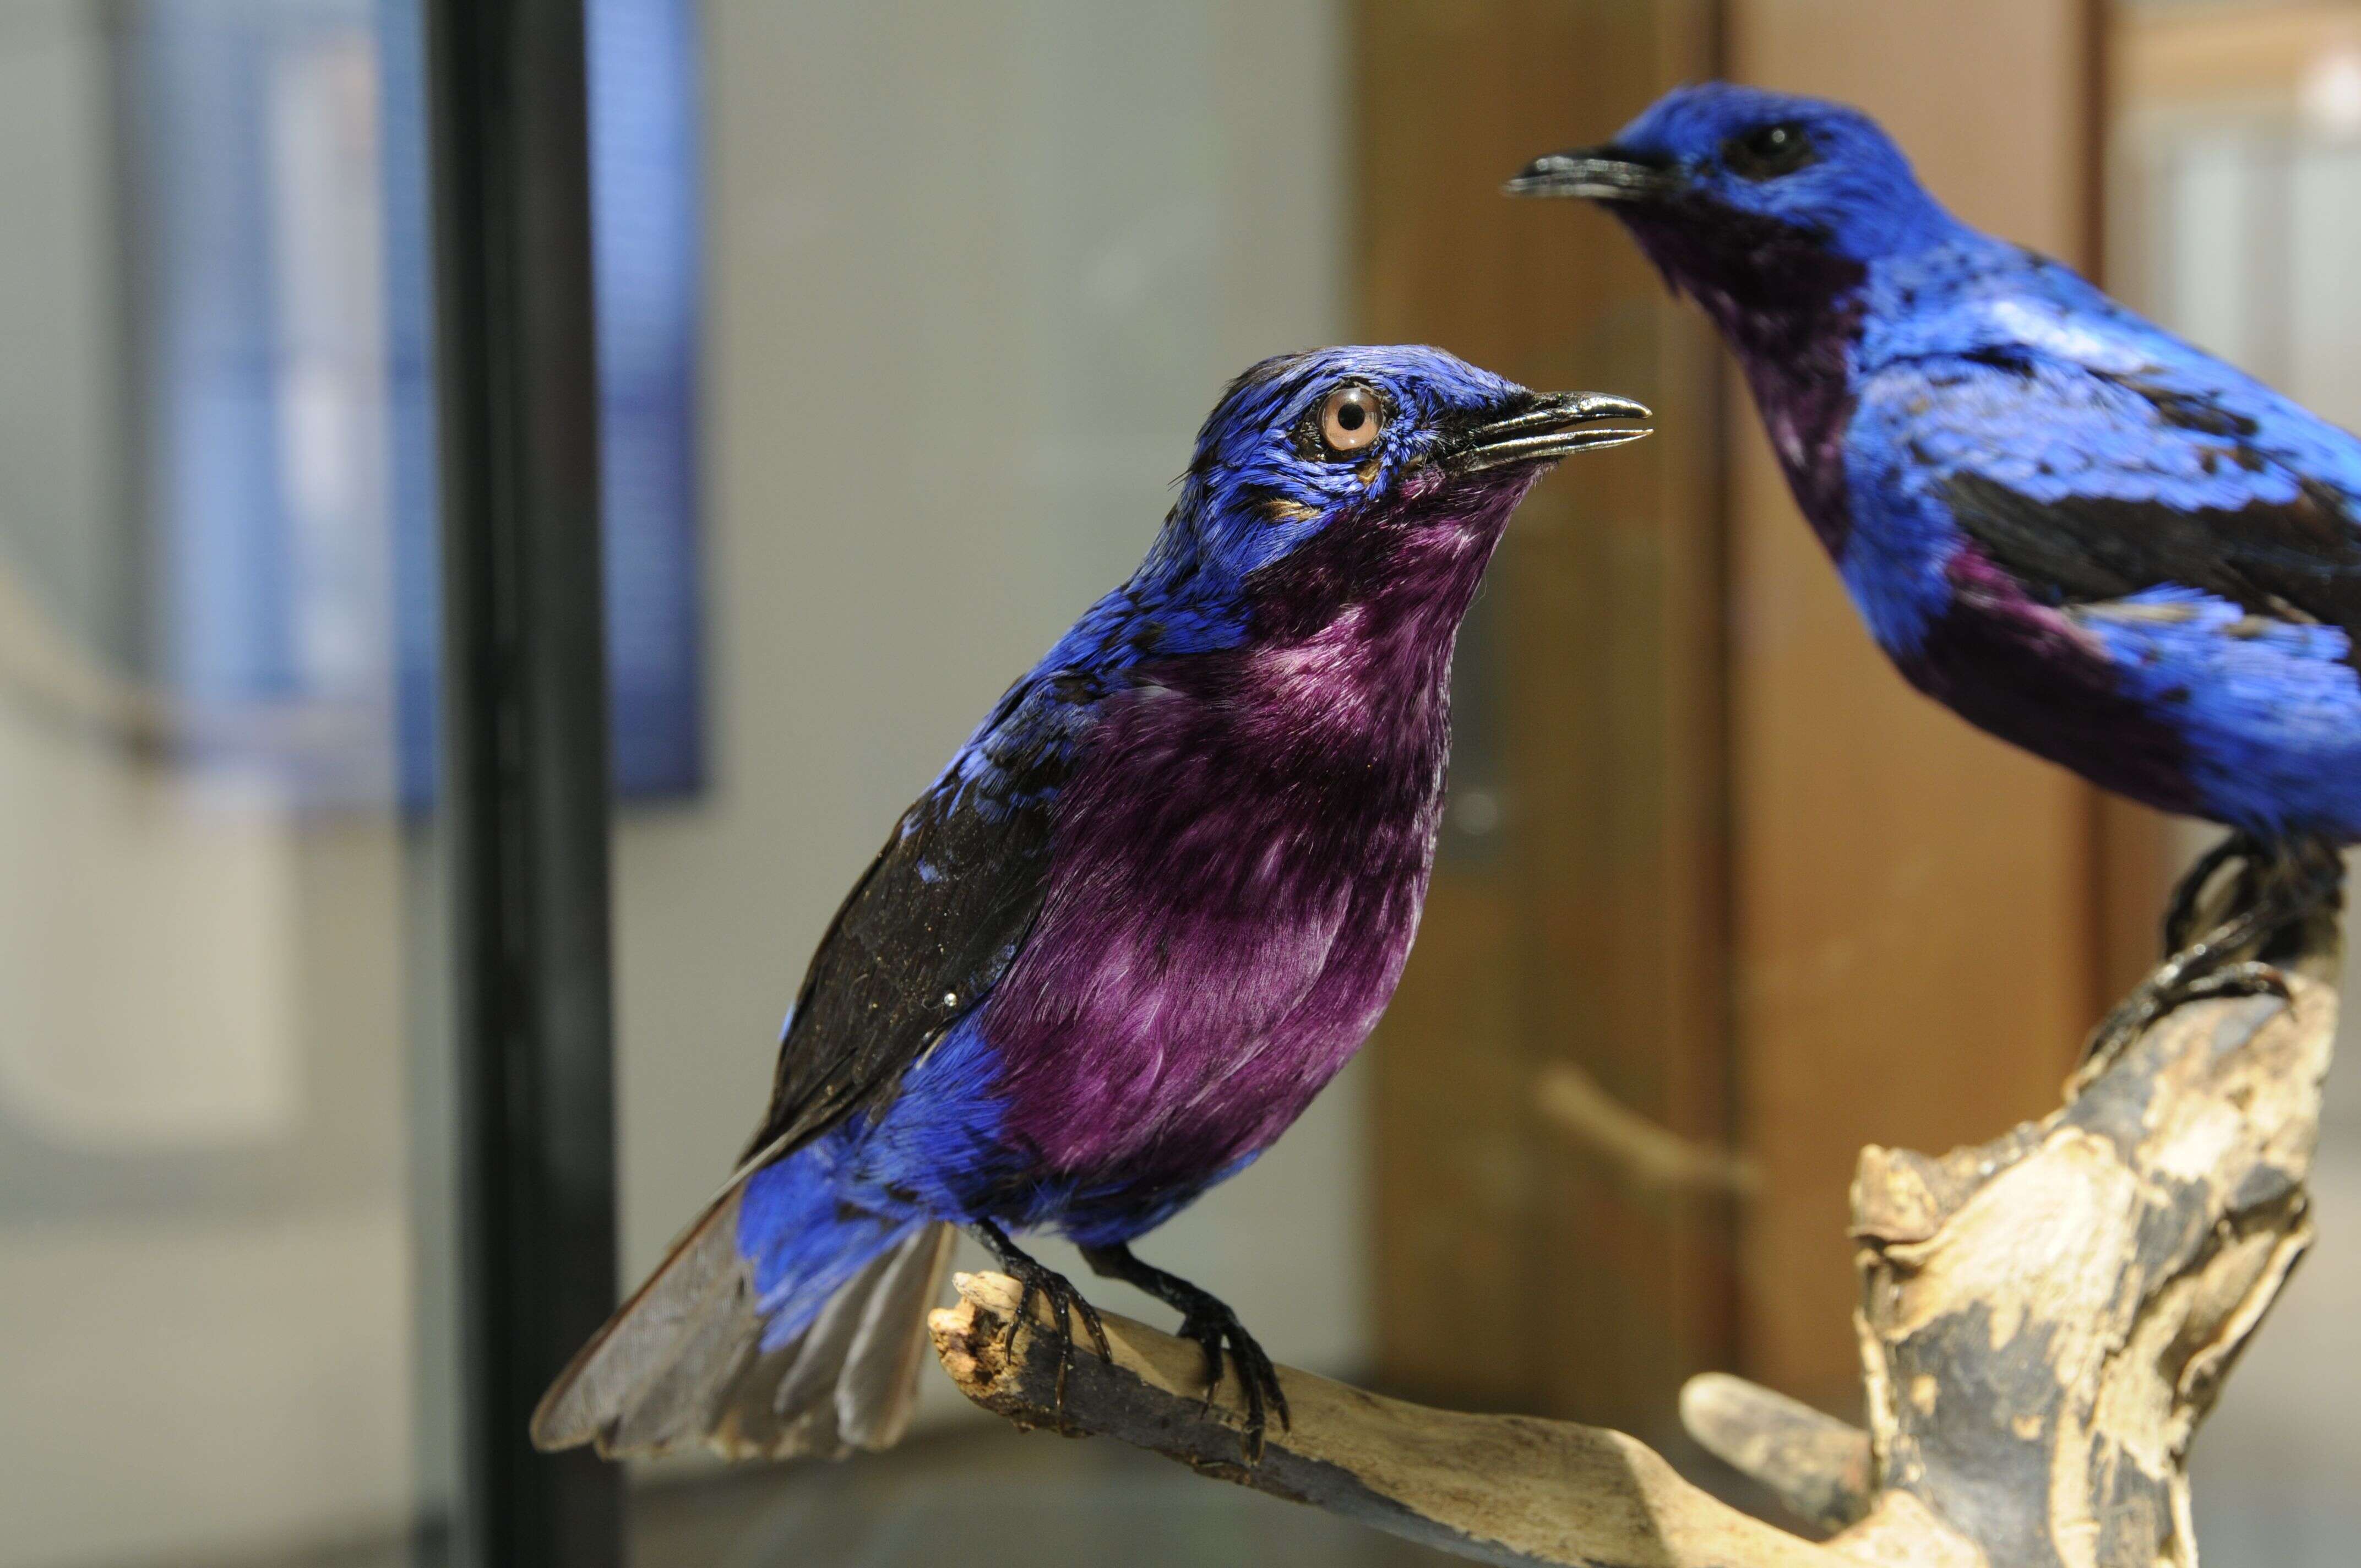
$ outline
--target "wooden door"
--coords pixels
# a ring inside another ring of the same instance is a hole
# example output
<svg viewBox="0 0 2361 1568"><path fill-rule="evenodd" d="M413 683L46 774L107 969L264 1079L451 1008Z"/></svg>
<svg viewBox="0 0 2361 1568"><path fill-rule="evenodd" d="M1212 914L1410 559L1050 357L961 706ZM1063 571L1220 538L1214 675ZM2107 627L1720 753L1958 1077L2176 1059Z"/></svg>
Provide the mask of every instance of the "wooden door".
<svg viewBox="0 0 2361 1568"><path fill-rule="evenodd" d="M1600 216L1568 204L1507 202L1499 185L1534 154L1611 129L1669 84L1709 71L1717 49L1711 6L1703 4L1371 1L1356 11L1363 334L1374 340L1430 340L1537 388L1609 389L1639 397L1664 415L1655 440L1564 467L1521 510L1463 648L1452 804L1424 933L1378 1046L1379 1331L1386 1375L1398 1385L1464 1402L1583 1412L1640 1430L1670 1414L1664 1388L1734 1353L1732 1212L1726 1197L1637 1187L1587 1135L1565 1136L1541 1108L1569 1083L1712 1147L1728 1142L1724 652L1718 349Z"/></svg>
<svg viewBox="0 0 2361 1568"><path fill-rule="evenodd" d="M1663 433L1640 447L1565 465L1521 512L1466 649L1451 819L1423 935L1377 1046L1378 1335L1387 1379L1433 1398L1571 1414L1663 1438L1686 1374L1728 1365L1838 1407L1858 1398L1844 1196L1858 1147L1870 1140L1933 1149L1980 1139L2053 1102L2076 1038L2150 950L2164 856L2155 821L1984 737L1909 691L1872 648L1788 496L1720 352L1604 215L1575 204L1504 202L1498 182L1537 151L1603 138L1666 85L1715 73L1857 101L1892 126L1938 192L1971 220L2069 258L2092 255L2101 33L2089 0L1754 0L1652 5L1641 0L1366 0L1353 15L1363 333L1372 340L1431 340L1535 386L1622 390L1655 407Z"/></svg>

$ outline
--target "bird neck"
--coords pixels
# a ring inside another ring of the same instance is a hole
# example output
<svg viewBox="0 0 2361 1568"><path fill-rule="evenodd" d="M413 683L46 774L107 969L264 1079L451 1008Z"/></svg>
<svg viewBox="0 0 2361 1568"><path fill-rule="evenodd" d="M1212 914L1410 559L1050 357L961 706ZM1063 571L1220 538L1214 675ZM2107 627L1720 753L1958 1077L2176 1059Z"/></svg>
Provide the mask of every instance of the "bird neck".
<svg viewBox="0 0 2361 1568"><path fill-rule="evenodd" d="M1950 243L1883 261L1874 266L1862 291L1866 306L1855 367L1857 373L1871 373L1896 361L1944 355L1973 355L2015 347L2026 328L2018 302L2029 295L2054 306L2082 312L2116 313L2113 302L2064 265L2005 241L1966 231Z"/></svg>
<svg viewBox="0 0 2361 1568"><path fill-rule="evenodd" d="M1844 508L1840 438L1851 407L1850 358L1862 332L1866 267L1778 225L1752 225L1700 241L1694 229L1632 223L1641 243L1675 289L1688 293L1715 324L1741 368L1775 453L1809 521L1832 553L1839 547Z"/></svg>
<svg viewBox="0 0 2361 1568"><path fill-rule="evenodd" d="M1240 745L1259 759L1313 774L1335 770L1403 772L1422 784L1439 770L1448 740L1449 675L1456 636L1510 515L1539 475L1525 472L1477 487L1459 486L1448 499L1407 500L1376 515L1338 521L1285 556L1252 573L1242 586L1243 635L1233 647L1142 663L1139 676L1158 687L1207 702Z"/></svg>
<svg viewBox="0 0 2361 1568"><path fill-rule="evenodd" d="M1614 210L1674 291L1688 294L1719 330L1764 405L1810 400L1844 376L1845 351L1859 334L1862 286L1869 275L1868 266L1829 246L1823 236L1760 215L1719 209L1707 213L1631 205Z"/></svg>

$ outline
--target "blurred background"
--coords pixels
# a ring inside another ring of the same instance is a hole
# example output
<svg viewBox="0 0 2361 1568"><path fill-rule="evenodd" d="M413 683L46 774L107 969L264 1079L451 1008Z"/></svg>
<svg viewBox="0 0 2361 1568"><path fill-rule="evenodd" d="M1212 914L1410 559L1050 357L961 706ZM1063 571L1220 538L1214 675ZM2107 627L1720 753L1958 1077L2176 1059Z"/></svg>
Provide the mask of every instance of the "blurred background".
<svg viewBox="0 0 2361 1568"><path fill-rule="evenodd" d="M1859 1145L1972 1143L2050 1105L2084 1028L2149 959L2163 886L2204 837L2107 801L1913 697L1872 651L1791 504L1719 352L1598 213L1498 199L1498 181L1538 151L1602 137L1667 85L1710 74L1850 98L1879 114L1965 217L2089 269L2128 301L2347 425L2361 420L2361 6L2187 0L1210 0L1119 7L1090 0L588 0L588 75L610 708L618 1205L624 1276L634 1280L721 1178L764 1098L779 1016L840 893L999 689L1142 553L1220 384L1265 353L1337 339L1433 341L1535 386L1623 390L1659 411L1658 439L1551 478L1522 513L1463 645L1452 804L1426 927L1379 1038L1268 1158L1152 1237L1146 1255L1226 1297L1281 1360L1432 1400L1615 1423L1724 1486L1672 1427L1679 1382L1720 1366L1856 1413L1845 1190ZM11 0L0 23L0 1568L443 1563L456 1481L450 948L437 870L439 680L429 167L417 0ZM812 1471L677 1465L633 1476L630 1561L683 1568L933 1563L982 1531L1043 1563L1412 1563L1423 1552L1116 1451L1011 1433L930 1379L923 1431L895 1454ZM2210 1564L2345 1564L2361 1527L2361 1088L2346 1069L2314 1179L2321 1241L2198 1443L2198 1521ZM1633 1125L1678 1138L1688 1158L1634 1163ZM1099 1283L1094 1297L1161 1323L1160 1308Z"/></svg>

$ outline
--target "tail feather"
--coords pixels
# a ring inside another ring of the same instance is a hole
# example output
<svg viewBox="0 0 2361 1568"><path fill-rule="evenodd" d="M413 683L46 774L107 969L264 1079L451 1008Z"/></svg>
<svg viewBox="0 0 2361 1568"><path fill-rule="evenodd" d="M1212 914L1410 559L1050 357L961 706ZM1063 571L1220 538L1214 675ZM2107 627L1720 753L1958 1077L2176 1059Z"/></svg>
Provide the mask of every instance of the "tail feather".
<svg viewBox="0 0 2361 1568"><path fill-rule="evenodd" d="M925 1227L888 1258L888 1266L866 1300L861 1323L834 1388L835 1418L843 1441L853 1447L874 1451L894 1445L906 1430L916 1402L918 1377L926 1354L925 1318L939 1297L948 1270L955 1234L947 1223Z"/></svg>
<svg viewBox="0 0 2361 1568"><path fill-rule="evenodd" d="M836 1289L804 1332L767 1351L752 1263L741 1250L738 1231L745 1182L741 1178L676 1241L662 1266L555 1379L535 1413L531 1432L537 1446L553 1450L589 1443L607 1457L663 1453L701 1442L730 1457L840 1456L851 1449L889 1447L906 1429L922 1360L923 1316L939 1290L952 1240L949 1225L928 1223L897 1236Z"/></svg>

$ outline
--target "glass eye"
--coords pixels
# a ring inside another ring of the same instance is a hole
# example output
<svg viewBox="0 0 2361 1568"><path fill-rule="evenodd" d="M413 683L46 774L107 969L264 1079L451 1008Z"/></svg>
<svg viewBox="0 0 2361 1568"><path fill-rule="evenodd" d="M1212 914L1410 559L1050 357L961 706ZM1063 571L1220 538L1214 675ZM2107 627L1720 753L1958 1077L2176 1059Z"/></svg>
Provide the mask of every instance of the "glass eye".
<svg viewBox="0 0 2361 1568"><path fill-rule="evenodd" d="M1331 393L1320 407L1320 432L1323 442L1332 455L1356 453L1372 445L1381 433L1385 421L1383 406L1377 393L1367 386L1351 385Z"/></svg>
<svg viewBox="0 0 2361 1568"><path fill-rule="evenodd" d="M1751 181L1765 180L1794 171L1814 161L1817 154L1805 127L1797 123L1783 122L1759 127L1732 137L1722 145L1722 161L1732 172Z"/></svg>

